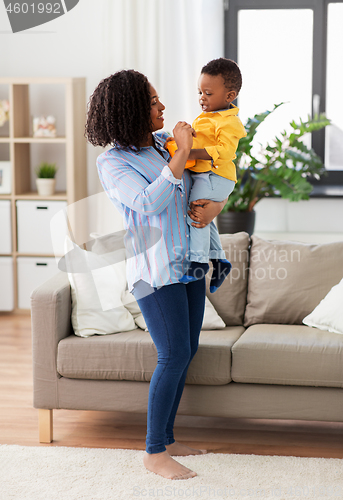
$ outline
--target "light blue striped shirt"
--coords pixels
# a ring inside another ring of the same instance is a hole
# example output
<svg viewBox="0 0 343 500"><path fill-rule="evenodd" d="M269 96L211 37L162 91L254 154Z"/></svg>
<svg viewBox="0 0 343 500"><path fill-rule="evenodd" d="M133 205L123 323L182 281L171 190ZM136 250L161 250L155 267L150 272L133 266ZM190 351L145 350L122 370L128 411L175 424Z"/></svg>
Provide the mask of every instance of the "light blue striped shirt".
<svg viewBox="0 0 343 500"><path fill-rule="evenodd" d="M130 292L137 281L142 280L154 287L177 283L187 270L189 263L188 259L189 245L189 228L186 220L189 194L192 180L189 172L185 170L181 179L176 179L169 167L170 155L163 147L168 134L164 133L154 133L155 146L162 152L163 157L152 147L144 147L138 152L115 147L101 154L97 160L98 174L104 190L123 217L126 231L125 244L127 255L127 275L128 287Z"/></svg>

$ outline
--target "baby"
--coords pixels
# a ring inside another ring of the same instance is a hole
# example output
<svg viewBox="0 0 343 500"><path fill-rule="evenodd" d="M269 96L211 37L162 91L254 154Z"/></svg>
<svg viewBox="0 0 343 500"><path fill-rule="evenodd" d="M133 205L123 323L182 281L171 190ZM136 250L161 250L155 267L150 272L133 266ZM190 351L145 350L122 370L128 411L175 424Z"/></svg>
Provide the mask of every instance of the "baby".
<svg viewBox="0 0 343 500"><path fill-rule="evenodd" d="M236 180L236 168L233 162L238 143L241 138L246 136L246 131L237 115L239 110L232 103L237 97L242 85L242 78L238 65L233 61L222 57L211 61L202 68L199 80L199 102L203 112L195 119L192 125L196 133L188 161L185 168L191 169L193 182L189 202L201 199L209 199L215 201L224 201L233 190ZM231 264L225 257L225 253L222 247L217 229L213 221L204 228L197 228L191 225L193 221L188 217L190 232L190 249L189 258L191 263L187 273L179 280L184 283L201 278L209 269L208 263L210 259L213 264L213 270L210 286L211 294L217 290L231 270ZM167 139L166 146L172 156L175 151L175 142L171 139Z"/></svg>

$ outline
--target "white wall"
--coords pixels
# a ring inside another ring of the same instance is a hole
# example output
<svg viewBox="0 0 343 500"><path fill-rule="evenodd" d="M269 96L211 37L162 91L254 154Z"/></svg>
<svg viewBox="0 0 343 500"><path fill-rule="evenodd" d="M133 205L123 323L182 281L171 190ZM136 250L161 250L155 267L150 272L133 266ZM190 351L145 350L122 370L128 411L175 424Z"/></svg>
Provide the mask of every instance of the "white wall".
<svg viewBox="0 0 343 500"><path fill-rule="evenodd" d="M312 198L307 201L291 202L287 200L276 198L265 198L255 205L256 216L255 233L263 237L281 239L288 238L295 239L306 242L314 242L316 243L343 240L343 199L335 198L328 199L316 198Z"/></svg>

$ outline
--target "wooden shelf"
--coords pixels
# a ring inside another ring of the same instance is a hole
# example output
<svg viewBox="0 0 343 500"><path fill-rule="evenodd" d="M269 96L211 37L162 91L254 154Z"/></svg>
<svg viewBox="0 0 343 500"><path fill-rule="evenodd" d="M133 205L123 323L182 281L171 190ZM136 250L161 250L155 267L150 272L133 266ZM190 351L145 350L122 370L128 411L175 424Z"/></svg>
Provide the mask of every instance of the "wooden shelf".
<svg viewBox="0 0 343 500"><path fill-rule="evenodd" d="M11 239L12 253L0 256L13 258L14 310L18 311L18 273L19 259L23 257L50 258L56 256L43 254L37 241L37 253L18 252L18 237L20 229L17 221L18 211L16 201L62 201L73 206L68 209L68 228L78 241L87 241L88 236L87 225L87 217L82 206L82 213L76 202L87 197L86 150L86 140L84 136L84 129L86 117L85 78L44 78L6 77L0 79L0 85L8 85L8 97L10 105L10 119L6 128L2 132L7 136L0 136L2 160L11 161L11 193L0 194L0 200L9 200L11 209ZM58 164L59 172L63 172L60 178L59 191L51 196L42 197L34 190L33 175L36 161L53 161L55 156L60 159ZM47 116L51 114L57 116L57 137L32 137L32 116ZM40 225L33 220L28 222L35 229ZM8 151L4 145L8 145Z"/></svg>
<svg viewBox="0 0 343 500"><path fill-rule="evenodd" d="M60 258L63 256L56 256L52 254L44 254L30 253L24 252L26 253L15 252L12 254L16 257L32 257L44 259L45 258L53 258L58 257L56 258Z"/></svg>
<svg viewBox="0 0 343 500"><path fill-rule="evenodd" d="M86 79L82 77L38 77L0 77L0 85L26 85L37 84L41 85L54 84L52 85L58 84L62 84L66 85L71 83L84 85Z"/></svg>
<svg viewBox="0 0 343 500"><path fill-rule="evenodd" d="M45 137L47 138L25 137L16 137L12 140L11 138L11 142L18 143L32 143L39 144L54 143L58 144L62 143L63 144L67 143L67 138L65 137L57 137L53 138Z"/></svg>
<svg viewBox="0 0 343 500"><path fill-rule="evenodd" d="M18 195L16 195L12 193L8 194L0 194L0 200L8 200L12 199L17 200L49 200L64 201L68 201L68 194L65 192L55 192L55 194L48 196L39 196L37 192L28 192Z"/></svg>
<svg viewBox="0 0 343 500"><path fill-rule="evenodd" d="M39 196L37 192L29 192L18 195L14 195L15 200L26 200L24 199L31 200L68 200L68 196L66 192L55 192L55 194L48 196Z"/></svg>

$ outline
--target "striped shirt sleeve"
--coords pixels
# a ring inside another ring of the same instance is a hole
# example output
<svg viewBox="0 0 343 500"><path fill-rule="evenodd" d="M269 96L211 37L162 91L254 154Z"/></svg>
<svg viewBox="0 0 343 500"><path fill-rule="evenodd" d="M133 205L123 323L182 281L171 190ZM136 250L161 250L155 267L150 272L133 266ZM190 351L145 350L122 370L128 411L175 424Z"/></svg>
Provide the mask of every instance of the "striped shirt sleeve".
<svg viewBox="0 0 343 500"><path fill-rule="evenodd" d="M141 214L150 216L160 214L169 204L174 197L176 190L184 191L183 180L175 178L168 165L164 166L159 176L151 182L134 168L126 162L124 157L114 156L108 151L107 154L101 155L98 159L97 164L100 180L109 198L120 201L124 205Z"/></svg>

